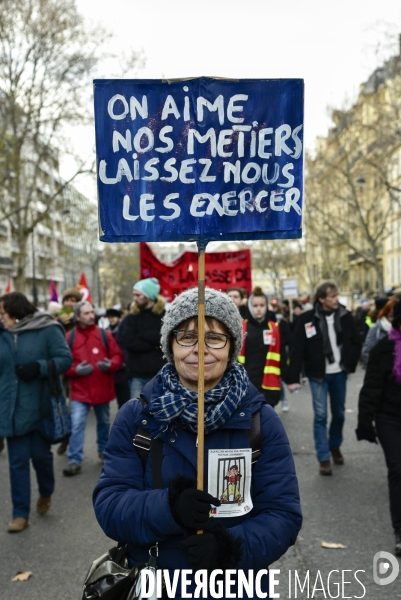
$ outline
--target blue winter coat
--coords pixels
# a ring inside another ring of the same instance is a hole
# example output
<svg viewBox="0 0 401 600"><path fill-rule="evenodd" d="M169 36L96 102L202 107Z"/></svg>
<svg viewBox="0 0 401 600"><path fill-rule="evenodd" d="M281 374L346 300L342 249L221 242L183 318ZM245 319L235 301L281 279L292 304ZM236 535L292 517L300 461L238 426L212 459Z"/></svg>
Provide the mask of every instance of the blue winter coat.
<svg viewBox="0 0 401 600"><path fill-rule="evenodd" d="M156 424L147 407L143 408L140 400L131 400L120 409L113 425L104 457L104 465L100 479L94 491L94 506L97 520L108 537L127 544L131 564L148 560L148 549L159 541L158 566L171 569L190 569L187 551L177 546L183 538L183 531L173 518L168 503L168 482L179 474L195 478L197 457L196 434L181 428L176 435L169 429L163 436L163 455L162 473L164 489L152 489L151 455L147 461L144 474L141 460L133 444L138 424L150 432L155 430ZM298 484L288 439L281 422L274 410L264 403L264 398L251 383L248 393L237 410L221 429L205 436L205 472L207 481L208 449L241 448L249 447L247 432L251 425L252 414L260 409L262 442L262 455L253 468L251 491L253 510L241 517L216 519L233 535L241 538L243 543L243 557L237 568L244 571L266 569L294 544L302 522ZM142 391L148 403L152 394L162 392L160 378L158 374ZM267 577L262 577L267 592Z"/></svg>
<svg viewBox="0 0 401 600"><path fill-rule="evenodd" d="M61 326L55 324L36 330L21 331L17 333L12 333L0 324L0 436L9 437L23 435L37 429L41 418L41 405L43 410L43 403L49 393L48 386L44 384L47 373L47 359L53 359L58 373L62 373L68 369L72 363L72 357ZM15 366L28 363L36 360L40 365L40 377L28 381L23 381L16 375Z"/></svg>

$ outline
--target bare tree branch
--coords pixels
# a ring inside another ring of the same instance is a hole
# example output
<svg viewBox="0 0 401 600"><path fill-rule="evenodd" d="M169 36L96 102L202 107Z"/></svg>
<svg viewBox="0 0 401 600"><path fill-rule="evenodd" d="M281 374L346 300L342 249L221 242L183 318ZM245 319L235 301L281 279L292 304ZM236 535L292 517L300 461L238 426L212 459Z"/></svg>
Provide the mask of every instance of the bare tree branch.
<svg viewBox="0 0 401 600"><path fill-rule="evenodd" d="M27 240L38 224L45 221L53 212L55 199L63 197L69 184L79 175L92 171L93 167L87 160L78 163L76 170L67 181L61 181L59 174L59 155L66 152L63 136L66 125L80 125L89 123L92 117L89 105L92 92L92 73L102 56L99 50L99 38L103 42L109 38L108 34L99 27L88 29L77 11L74 0L1 0L0 25L0 185L4 196L0 204L0 222L8 222L18 247L12 256L17 273L15 285L24 289Z"/></svg>

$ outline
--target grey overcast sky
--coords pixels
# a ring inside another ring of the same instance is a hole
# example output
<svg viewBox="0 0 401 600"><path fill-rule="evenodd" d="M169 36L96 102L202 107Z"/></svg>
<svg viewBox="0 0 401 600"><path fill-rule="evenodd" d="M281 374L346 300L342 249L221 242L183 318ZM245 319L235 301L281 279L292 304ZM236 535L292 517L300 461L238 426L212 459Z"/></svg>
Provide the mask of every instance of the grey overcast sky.
<svg viewBox="0 0 401 600"><path fill-rule="evenodd" d="M142 78L155 78L208 75L247 78L303 78L305 82L305 141L307 147L312 147L316 136L325 134L329 125L327 106L340 107L355 99L360 85L383 60L398 51L398 35L401 31L401 0L204 0L195 2L187 0L77 0L78 10L93 23L100 23L116 36L111 45L112 51L121 56L130 49L142 50L146 58L146 65L136 76ZM122 74L130 72L122 59L120 66ZM105 70L101 76L112 76Z"/></svg>

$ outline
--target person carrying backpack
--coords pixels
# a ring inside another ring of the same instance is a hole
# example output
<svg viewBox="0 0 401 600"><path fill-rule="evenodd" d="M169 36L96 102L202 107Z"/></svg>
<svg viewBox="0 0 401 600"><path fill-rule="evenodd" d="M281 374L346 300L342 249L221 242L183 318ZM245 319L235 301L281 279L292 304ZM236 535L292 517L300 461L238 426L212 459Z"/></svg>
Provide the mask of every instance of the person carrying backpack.
<svg viewBox="0 0 401 600"><path fill-rule="evenodd" d="M107 443L110 429L109 404L115 397L114 374L123 364L123 354L110 332L106 332L95 325L95 314L92 305L87 302L80 302L73 306L77 327L67 334L67 339L73 358L73 364L66 373L70 381L70 388L72 431L69 442L68 456L69 462L68 467L63 470L64 476L74 476L81 472L81 466L83 459L84 438L87 415L92 406L97 418L97 445L99 458L103 460L103 453Z"/></svg>
<svg viewBox="0 0 401 600"><path fill-rule="evenodd" d="M242 345L242 319L234 303L226 294L206 288L205 295L204 378L205 402L205 450L204 454L205 480L204 491L196 489L197 462L198 374L198 289L184 291L167 308L161 331L161 347L168 362L142 390L141 399L130 399L119 411L110 432L102 473L93 495L96 517L106 535L127 547L130 566L148 559L150 547L158 543L158 568L170 570L170 581L175 569L222 569L265 570L295 543L302 521L298 486L291 450L282 423L272 407L267 405L264 397L250 382L246 370L236 360ZM260 431L259 457L252 467L244 458L253 447L250 434L257 412ZM144 464L139 449L145 447L142 430L151 438L149 455ZM195 587L194 576L187 573L188 593L193 594ZM178 582L175 598L179 598L182 583ZM261 586L266 593L268 587L266 576ZM211 509L217 517L211 518Z"/></svg>

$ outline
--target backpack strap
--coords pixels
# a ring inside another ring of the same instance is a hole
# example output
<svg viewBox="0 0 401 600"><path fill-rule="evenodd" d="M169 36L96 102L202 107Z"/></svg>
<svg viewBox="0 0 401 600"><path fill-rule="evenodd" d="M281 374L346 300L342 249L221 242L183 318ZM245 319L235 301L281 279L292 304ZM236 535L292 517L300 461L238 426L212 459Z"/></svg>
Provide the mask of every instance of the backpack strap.
<svg viewBox="0 0 401 600"><path fill-rule="evenodd" d="M109 344L108 337L106 332L103 328L99 327L100 335L102 342L106 350L107 358L109 355Z"/></svg>
<svg viewBox="0 0 401 600"><path fill-rule="evenodd" d="M99 327L100 334L101 340L103 344L105 347L107 356L109 356L109 344L107 335L106 331L102 328ZM71 331L68 340L68 344L71 351L72 351L73 346L76 335L76 327L74 327Z"/></svg>
<svg viewBox="0 0 401 600"><path fill-rule="evenodd" d="M261 430L260 413L260 409L252 415L252 422L250 430L248 432L248 438L250 446L252 450L252 465L254 465L260 457L262 453L261 450Z"/></svg>
<svg viewBox="0 0 401 600"><path fill-rule="evenodd" d="M152 465L153 487L156 489L163 489L162 473L163 451L163 442L160 440L156 440L152 438L151 440L152 460Z"/></svg>
<svg viewBox="0 0 401 600"><path fill-rule="evenodd" d="M138 427L137 432L133 440L133 444L137 451L141 459L143 468L145 469L146 463L148 456L148 454L151 448L151 439L152 439L150 435L147 431L140 427Z"/></svg>
<svg viewBox="0 0 401 600"><path fill-rule="evenodd" d="M71 352L72 350L76 334L76 328L74 327L71 331L68 339L68 343L70 350Z"/></svg>
<svg viewBox="0 0 401 600"><path fill-rule="evenodd" d="M152 452L152 465L153 487L155 489L159 489L163 488L162 475L163 449L163 442L160 440L155 440L149 433L149 432L138 426L137 432L133 440L133 444L141 459L144 472L146 465L150 449ZM141 394L139 399L144 407L146 405L146 401Z"/></svg>

